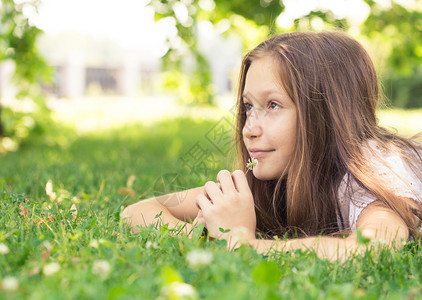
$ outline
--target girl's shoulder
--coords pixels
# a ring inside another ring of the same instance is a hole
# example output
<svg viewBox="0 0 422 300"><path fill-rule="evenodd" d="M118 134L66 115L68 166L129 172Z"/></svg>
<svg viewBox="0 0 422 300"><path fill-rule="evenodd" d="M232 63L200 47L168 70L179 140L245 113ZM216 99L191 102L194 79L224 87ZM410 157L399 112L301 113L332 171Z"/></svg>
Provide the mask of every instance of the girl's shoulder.
<svg viewBox="0 0 422 300"><path fill-rule="evenodd" d="M373 140L369 140L363 147L363 151L365 159L368 163L371 170L370 176L374 176L396 195L401 197L410 198L422 202L422 171L413 165L400 153L404 152L394 148L389 149L381 147ZM376 200L376 196L366 189L363 184L354 179L350 173L346 173L341 182L338 191L338 195L340 210L344 220L348 220L349 226L354 229L357 218L363 209L369 204ZM417 161L417 154L415 152L413 158ZM408 157L411 151L406 151ZM422 157L422 152L418 154Z"/></svg>
<svg viewBox="0 0 422 300"><path fill-rule="evenodd" d="M364 146L364 153L366 160L370 165L373 175L383 182L389 189L399 196L411 198L419 201L422 194L422 170L410 162L413 158L416 162L418 159L416 152L406 151L401 151L397 148L386 149L377 144L374 140L369 140L367 146ZM410 159L405 159L402 153L403 153ZM422 153L419 153L419 157L421 157Z"/></svg>

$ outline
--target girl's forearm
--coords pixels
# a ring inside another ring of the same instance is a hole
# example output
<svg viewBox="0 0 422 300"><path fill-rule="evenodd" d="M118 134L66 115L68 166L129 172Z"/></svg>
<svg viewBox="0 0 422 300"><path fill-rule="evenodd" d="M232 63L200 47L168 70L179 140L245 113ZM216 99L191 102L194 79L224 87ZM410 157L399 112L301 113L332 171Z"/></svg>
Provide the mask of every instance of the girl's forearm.
<svg viewBox="0 0 422 300"><path fill-rule="evenodd" d="M121 218L124 219L134 232L139 231L139 227L147 227L152 224L160 224L158 225L168 224L168 228L173 228L180 229L187 234L190 235L192 231L192 225L188 222L180 220L172 215L170 211L165 207L153 199L147 199L134 204L127 207L122 213Z"/></svg>
<svg viewBox="0 0 422 300"><path fill-rule="evenodd" d="M272 251L286 251L299 249L314 251L320 258L324 258L332 260L342 260L356 253L360 253L366 250L368 246L380 244L390 248L397 249L406 242L409 236L409 229L402 219L394 212L387 208L379 207L379 204L374 203L367 206L360 215L356 225L357 230L353 232L346 238L340 238L324 236L320 237L313 237L284 240L271 240L251 239L241 242L250 244L258 253L267 254ZM363 238L368 240L368 243L360 243L358 237L358 230Z"/></svg>
<svg viewBox="0 0 422 300"><path fill-rule="evenodd" d="M285 252L291 250L296 250L298 249L315 251L318 257L331 260L342 260L351 254L362 248L356 241L356 239L352 237L345 238L325 237L311 237L307 238L303 238L287 240L265 240L259 239L249 240L249 244L260 254L267 254L273 251L281 251Z"/></svg>

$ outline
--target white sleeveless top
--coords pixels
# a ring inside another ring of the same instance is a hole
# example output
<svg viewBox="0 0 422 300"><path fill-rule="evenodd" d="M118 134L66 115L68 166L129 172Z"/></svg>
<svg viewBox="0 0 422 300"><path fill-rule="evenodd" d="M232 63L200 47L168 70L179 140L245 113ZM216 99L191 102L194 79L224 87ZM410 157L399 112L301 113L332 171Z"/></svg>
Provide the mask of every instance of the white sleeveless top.
<svg viewBox="0 0 422 300"><path fill-rule="evenodd" d="M367 149L364 150L365 155L370 161L375 174L380 180L384 182L387 187L398 196L409 198L422 202L422 182L416 176L405 161L396 153L392 151L387 152L380 149L374 141L369 141L369 145L375 153L374 154ZM339 187L338 194L341 215L346 224L344 229L341 223L338 215L337 218L340 230L349 228L353 231L356 229L356 222L360 214L365 207L377 199L374 195L358 184L355 179L350 176L350 174L346 174L343 179ZM376 157L381 157L385 162L385 164Z"/></svg>

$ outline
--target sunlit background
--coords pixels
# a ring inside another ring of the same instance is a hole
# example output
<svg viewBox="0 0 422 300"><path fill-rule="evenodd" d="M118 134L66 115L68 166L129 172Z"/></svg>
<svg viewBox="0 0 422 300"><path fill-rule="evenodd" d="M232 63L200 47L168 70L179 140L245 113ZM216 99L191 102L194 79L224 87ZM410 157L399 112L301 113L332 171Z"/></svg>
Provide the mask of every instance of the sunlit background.
<svg viewBox="0 0 422 300"><path fill-rule="evenodd" d="M128 121L138 120L149 122L166 117L189 114L201 117L217 117L232 109L238 70L242 54L272 33L307 29L316 30L332 29L338 26L343 27L348 33L362 42L371 54L382 78L387 82L384 86L398 99L406 99L404 92L396 89L401 80L420 78L420 67L413 67L418 58L422 59L422 44L413 45L413 58L409 57L408 66L400 61L409 56L403 48L391 59L396 45L412 39L420 39L422 27L421 20L415 22L403 15L403 11L413 17L421 15L422 5L420 0L377 0L373 2L361 0L285 0L281 1L261 0L254 4L246 4L243 12L232 3L232 11L222 9L224 2L211 0L160 1L156 0L51 0L33 1L15 0L25 18L29 18L29 23L44 31L37 39L38 50L52 69L50 82L41 86L48 105L54 112L57 120L75 125L80 132L115 126ZM18 90L10 80L14 71L13 63L3 60L0 67L0 103L20 111L30 111L34 106L29 99L15 100ZM384 124L397 127L404 126L422 129L421 115L417 111L404 119L390 112L381 112L381 120ZM403 103L397 100L394 106L405 108L421 108L421 101ZM419 92L417 81L406 90L410 93ZM398 22L408 23L413 29L406 33L406 27ZM246 10L254 6L260 7L255 13ZM207 64L197 63L201 56ZM274 22L268 25L267 19Z"/></svg>

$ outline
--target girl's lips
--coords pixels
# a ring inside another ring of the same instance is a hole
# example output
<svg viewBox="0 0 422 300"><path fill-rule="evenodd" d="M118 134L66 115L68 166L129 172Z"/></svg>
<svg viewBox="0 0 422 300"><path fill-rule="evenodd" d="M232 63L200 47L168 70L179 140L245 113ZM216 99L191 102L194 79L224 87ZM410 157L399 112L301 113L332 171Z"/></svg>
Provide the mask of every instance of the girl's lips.
<svg viewBox="0 0 422 300"><path fill-rule="evenodd" d="M258 158L265 155L270 152L275 151L273 150L257 150L255 151L250 151L250 156L253 158Z"/></svg>

